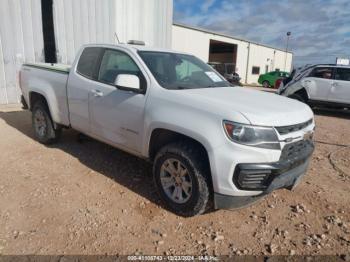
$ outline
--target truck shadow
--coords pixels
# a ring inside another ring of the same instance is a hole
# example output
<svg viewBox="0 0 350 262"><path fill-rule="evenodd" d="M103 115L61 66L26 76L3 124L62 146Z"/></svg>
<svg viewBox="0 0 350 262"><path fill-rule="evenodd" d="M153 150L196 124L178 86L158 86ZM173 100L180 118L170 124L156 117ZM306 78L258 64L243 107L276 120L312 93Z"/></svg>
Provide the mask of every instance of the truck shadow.
<svg viewBox="0 0 350 262"><path fill-rule="evenodd" d="M74 157L87 167L94 171L102 174L152 202L164 208L153 185L152 172L152 165L148 162L112 147L106 144L97 141L91 138L79 140L79 133L73 130L64 130L60 142L56 144L47 147L58 148ZM28 111L16 111L14 112L0 112L0 118L4 120L7 124L16 129L25 135L35 140L31 124L31 113Z"/></svg>

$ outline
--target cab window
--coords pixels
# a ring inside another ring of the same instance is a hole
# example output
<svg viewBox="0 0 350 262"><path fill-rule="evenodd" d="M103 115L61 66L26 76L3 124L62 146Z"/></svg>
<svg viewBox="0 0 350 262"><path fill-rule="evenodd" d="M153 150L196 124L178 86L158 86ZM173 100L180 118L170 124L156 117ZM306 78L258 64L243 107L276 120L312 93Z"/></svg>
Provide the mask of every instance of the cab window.
<svg viewBox="0 0 350 262"><path fill-rule="evenodd" d="M123 74L130 74L138 76L140 80L141 89L146 89L146 80L144 76L139 68L131 57L127 54L121 51L109 49L106 49L103 54L97 79L99 81L107 84L114 85L116 79L118 75Z"/></svg>
<svg viewBox="0 0 350 262"><path fill-rule="evenodd" d="M337 68L336 70L335 79L338 80L346 81L350 81L350 68Z"/></svg>
<svg viewBox="0 0 350 262"><path fill-rule="evenodd" d="M98 64L99 57L103 49L98 47L88 47L83 50L83 51L79 59L79 61L77 67L77 72L82 75L88 78L93 79L94 79L95 72L97 68Z"/></svg>
<svg viewBox="0 0 350 262"><path fill-rule="evenodd" d="M103 55L98 76L98 81L105 82L105 83L114 84L116 77L120 74L132 74L137 76L141 73L138 67L135 63L130 56L122 52L115 50L106 50Z"/></svg>
<svg viewBox="0 0 350 262"><path fill-rule="evenodd" d="M207 64L195 57L190 55L168 52L144 51L139 51L138 53L149 69L159 84L161 86L167 89L175 90L182 89L205 88L216 88L230 86L230 84Z"/></svg>
<svg viewBox="0 0 350 262"><path fill-rule="evenodd" d="M333 68L329 67L317 67L311 72L310 77L320 78L327 79L332 79L333 77Z"/></svg>

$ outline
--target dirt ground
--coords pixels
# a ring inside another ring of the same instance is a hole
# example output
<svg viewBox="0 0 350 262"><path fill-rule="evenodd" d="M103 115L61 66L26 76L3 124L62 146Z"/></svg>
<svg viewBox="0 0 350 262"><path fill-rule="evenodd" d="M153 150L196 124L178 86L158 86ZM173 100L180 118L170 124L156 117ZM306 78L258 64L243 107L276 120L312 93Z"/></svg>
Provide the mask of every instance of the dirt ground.
<svg viewBox="0 0 350 262"><path fill-rule="evenodd" d="M30 113L19 109L6 107L0 110L0 254L150 254L155 255L174 254L178 255L191 254L227 255L240 254L266 255L275 254L318 254L347 255L345 260L349 259L350 247L350 148L345 146L350 144L350 113L344 112L316 111L316 148L309 171L295 191L280 190L273 193L260 202L248 208L234 211L220 210L192 218L179 217L168 211L160 204L151 180L151 164L106 145L92 140L81 142L77 142L77 133L71 130L65 131L60 143L53 146L43 146L33 139Z"/></svg>

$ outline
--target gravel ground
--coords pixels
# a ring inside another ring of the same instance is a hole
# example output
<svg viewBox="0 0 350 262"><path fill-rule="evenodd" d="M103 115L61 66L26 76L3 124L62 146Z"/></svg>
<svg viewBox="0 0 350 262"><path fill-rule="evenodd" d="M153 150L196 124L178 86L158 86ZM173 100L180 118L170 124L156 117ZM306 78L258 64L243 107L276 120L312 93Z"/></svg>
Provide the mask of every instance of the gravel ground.
<svg viewBox="0 0 350 262"><path fill-rule="evenodd" d="M77 133L71 130L65 131L59 144L52 146L45 146L38 143L33 139L30 113L13 107L0 108L0 254L178 254L201 254L218 255L251 254L255 255L322 254L343 255L344 260L349 260L350 244L350 148L344 145L350 145L350 114L343 112L316 111L316 148L309 171L295 191L280 190L273 193L260 202L248 208L234 211L220 210L192 218L183 218L170 213L159 203L159 199L152 184L150 164L104 144L91 140L81 142L77 141Z"/></svg>

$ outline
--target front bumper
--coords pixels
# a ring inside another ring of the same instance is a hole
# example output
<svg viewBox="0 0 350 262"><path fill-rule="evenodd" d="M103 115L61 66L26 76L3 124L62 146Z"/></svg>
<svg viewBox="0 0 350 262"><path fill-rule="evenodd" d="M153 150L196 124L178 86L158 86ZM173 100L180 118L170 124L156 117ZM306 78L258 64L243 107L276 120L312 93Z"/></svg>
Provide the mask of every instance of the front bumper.
<svg viewBox="0 0 350 262"><path fill-rule="evenodd" d="M270 163L242 164L237 165L232 179L237 188L241 190L263 191L267 191L271 192L271 184L280 177L284 177L288 173L292 171L297 172L304 166L313 152L314 146L311 140L301 140L301 141L286 145L282 152L279 162ZM305 168L307 168L306 164Z"/></svg>
<svg viewBox="0 0 350 262"><path fill-rule="evenodd" d="M232 180L236 187L241 190L252 191L258 191L259 195L249 196L232 196L216 193L214 193L214 200L215 208L220 209L238 208L246 206L255 202L274 190L284 188L291 189L295 187L306 172L310 161L311 156L314 150L314 144L310 141L300 141L300 144L295 144L292 146L300 146L299 150L293 149L293 154L288 154L292 151L286 148L278 162L270 163L242 164L237 164Z"/></svg>

